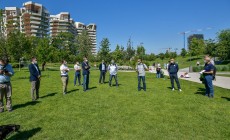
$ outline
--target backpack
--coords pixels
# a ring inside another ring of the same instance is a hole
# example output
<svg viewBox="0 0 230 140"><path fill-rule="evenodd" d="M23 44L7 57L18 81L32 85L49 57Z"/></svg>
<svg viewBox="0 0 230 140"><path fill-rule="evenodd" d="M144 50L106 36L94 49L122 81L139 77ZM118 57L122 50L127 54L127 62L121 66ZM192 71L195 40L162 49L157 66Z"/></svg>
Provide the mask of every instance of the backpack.
<svg viewBox="0 0 230 140"><path fill-rule="evenodd" d="M213 74L212 77L213 75L213 80L216 80L216 74L217 70L215 66L213 64L214 69L213 70Z"/></svg>

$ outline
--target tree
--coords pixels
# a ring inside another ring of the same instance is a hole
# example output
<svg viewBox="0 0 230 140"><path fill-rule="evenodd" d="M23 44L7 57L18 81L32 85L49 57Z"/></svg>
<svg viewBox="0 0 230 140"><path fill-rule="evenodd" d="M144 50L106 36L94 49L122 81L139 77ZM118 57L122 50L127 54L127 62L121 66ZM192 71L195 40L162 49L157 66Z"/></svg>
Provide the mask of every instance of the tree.
<svg viewBox="0 0 230 140"><path fill-rule="evenodd" d="M92 42L86 30L84 30L83 29L82 34L78 35L76 41L77 45L78 55L82 56L83 57L92 57Z"/></svg>
<svg viewBox="0 0 230 140"><path fill-rule="evenodd" d="M124 61L124 53L125 55L124 47L122 46L117 45L115 50L112 52L111 53L112 58L117 62L120 61Z"/></svg>
<svg viewBox="0 0 230 140"><path fill-rule="evenodd" d="M219 33L218 34L218 43L217 52L219 57L223 59L230 59L230 29L226 29L228 30L223 30Z"/></svg>
<svg viewBox="0 0 230 140"><path fill-rule="evenodd" d="M182 48L181 50L181 54L180 55L184 58L186 56L187 52L185 48Z"/></svg>
<svg viewBox="0 0 230 140"><path fill-rule="evenodd" d="M110 60L110 54L109 56L110 50L110 43L108 38L104 38L100 43L100 47L98 53L98 57L99 55L100 60L105 60L105 62L109 62Z"/></svg>
<svg viewBox="0 0 230 140"><path fill-rule="evenodd" d="M155 61L156 59L156 55L154 53L150 53L152 54L146 55L147 60L150 61Z"/></svg>
<svg viewBox="0 0 230 140"><path fill-rule="evenodd" d="M131 60L132 57L135 56L135 50L132 46L132 42L131 39L129 39L127 44L126 55L126 60Z"/></svg>
<svg viewBox="0 0 230 140"><path fill-rule="evenodd" d="M176 58L177 57L177 53L175 52L170 52L169 55L170 58Z"/></svg>
<svg viewBox="0 0 230 140"><path fill-rule="evenodd" d="M204 40L195 38L193 38L191 42L189 47L189 51L192 57L193 56L197 56L198 58L199 55L204 53L204 51L205 45Z"/></svg>
<svg viewBox="0 0 230 140"><path fill-rule="evenodd" d="M137 55L139 58L143 58L145 54L145 49L143 45L141 44L137 46L137 52L136 50Z"/></svg>
<svg viewBox="0 0 230 140"><path fill-rule="evenodd" d="M170 56L170 54L168 50L167 50L164 56L166 57L164 58L169 58Z"/></svg>
<svg viewBox="0 0 230 140"><path fill-rule="evenodd" d="M160 53L159 55L158 53L158 57L162 60L164 60L165 56L165 54L164 53Z"/></svg>

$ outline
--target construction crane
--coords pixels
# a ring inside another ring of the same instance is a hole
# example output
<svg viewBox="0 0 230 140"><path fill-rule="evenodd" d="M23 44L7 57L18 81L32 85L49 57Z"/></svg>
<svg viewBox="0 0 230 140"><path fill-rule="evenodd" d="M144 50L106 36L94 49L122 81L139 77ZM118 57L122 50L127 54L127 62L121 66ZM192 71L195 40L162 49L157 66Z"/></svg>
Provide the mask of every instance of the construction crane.
<svg viewBox="0 0 230 140"><path fill-rule="evenodd" d="M210 27L206 27L208 28L200 29L192 30L186 31L179 33L179 34L183 35L184 43L184 49L186 49L186 34L192 33L195 32L202 32L203 31L213 29Z"/></svg>

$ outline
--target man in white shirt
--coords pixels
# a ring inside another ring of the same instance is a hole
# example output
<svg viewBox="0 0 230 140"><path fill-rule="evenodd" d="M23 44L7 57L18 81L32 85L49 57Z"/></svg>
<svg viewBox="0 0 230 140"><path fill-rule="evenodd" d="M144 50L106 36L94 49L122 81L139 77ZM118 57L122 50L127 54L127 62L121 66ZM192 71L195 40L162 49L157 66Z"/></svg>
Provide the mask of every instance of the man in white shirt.
<svg viewBox="0 0 230 140"><path fill-rule="evenodd" d="M63 93L64 95L67 94L67 90L68 80L69 79L68 74L69 70L71 70L67 67L67 63L64 59L62 62L62 65L60 66L61 78L63 86Z"/></svg>
<svg viewBox="0 0 230 140"><path fill-rule="evenodd" d="M112 84L112 80L114 77L116 84L117 88L118 86L117 74L118 68L116 64L115 64L114 60L112 60L110 66L109 64L108 69L110 73L109 85L111 88Z"/></svg>
<svg viewBox="0 0 230 140"><path fill-rule="evenodd" d="M145 76L145 70L149 70L148 69L146 65L142 63L141 59L138 59L138 63L136 67L136 70L138 74L138 91L142 90L141 89L141 81L142 79L143 86L143 90L146 91L146 87Z"/></svg>
<svg viewBox="0 0 230 140"><path fill-rule="evenodd" d="M76 64L74 66L75 73L74 80L74 86L76 86L76 82L78 78L78 84L80 87L81 83L81 67L79 63L80 62L76 62Z"/></svg>

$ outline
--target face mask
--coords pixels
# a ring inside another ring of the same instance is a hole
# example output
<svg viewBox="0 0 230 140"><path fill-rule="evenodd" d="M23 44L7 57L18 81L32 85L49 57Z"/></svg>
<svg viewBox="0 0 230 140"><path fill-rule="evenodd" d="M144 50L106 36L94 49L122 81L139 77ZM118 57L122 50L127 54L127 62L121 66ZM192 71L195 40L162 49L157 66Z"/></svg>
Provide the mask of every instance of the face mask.
<svg viewBox="0 0 230 140"><path fill-rule="evenodd" d="M34 61L34 64L37 64L37 61Z"/></svg>
<svg viewBox="0 0 230 140"><path fill-rule="evenodd" d="M171 63L174 63L172 60Z"/></svg>
<svg viewBox="0 0 230 140"><path fill-rule="evenodd" d="M66 65L67 63L68 62L63 63Z"/></svg>
<svg viewBox="0 0 230 140"><path fill-rule="evenodd" d="M206 59L205 61L204 59L204 63L207 63Z"/></svg>

